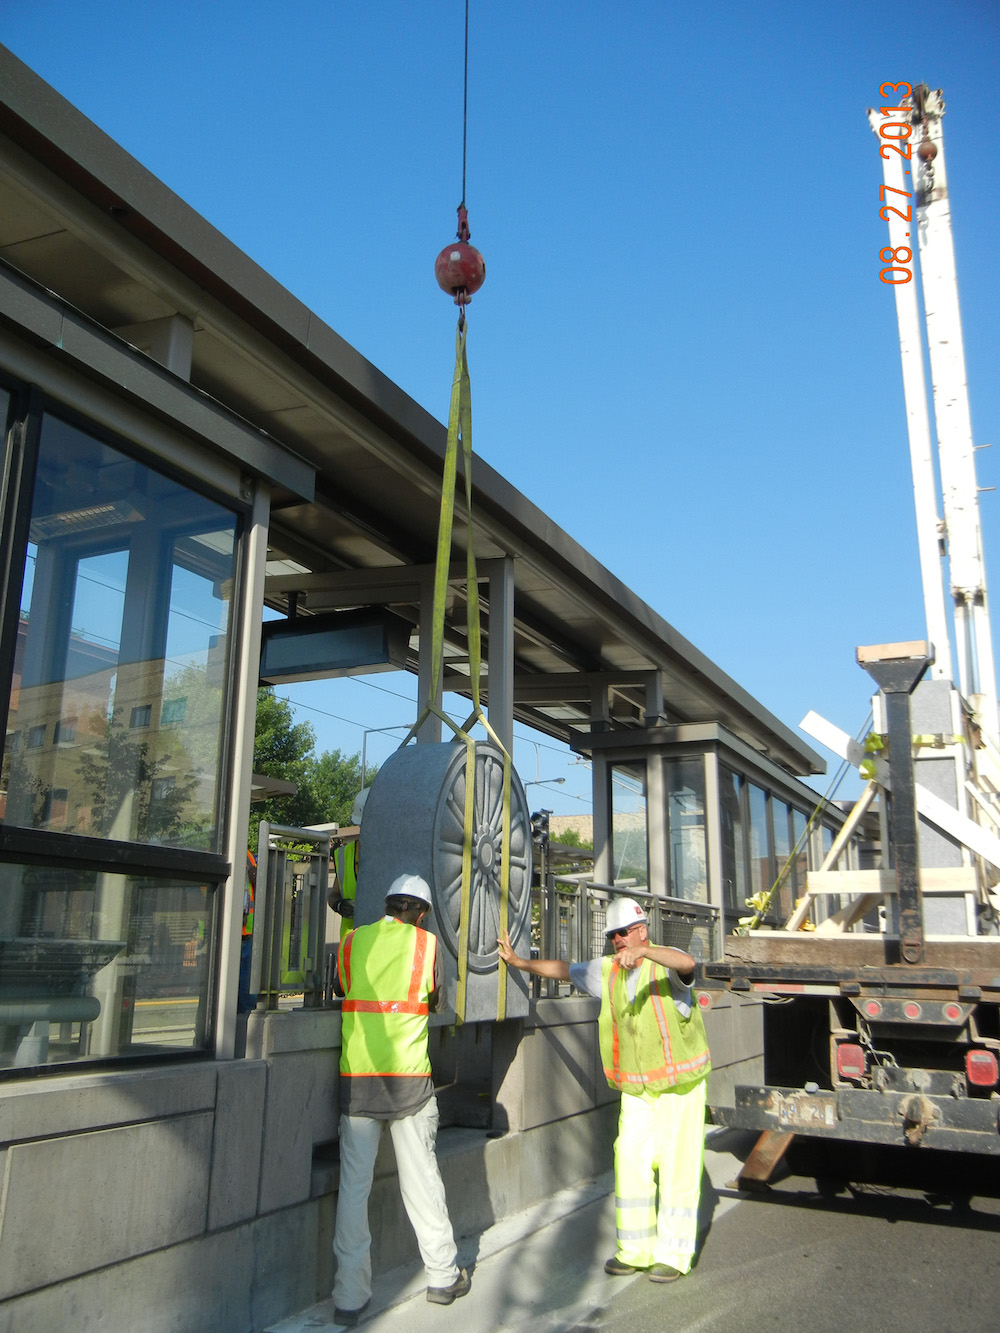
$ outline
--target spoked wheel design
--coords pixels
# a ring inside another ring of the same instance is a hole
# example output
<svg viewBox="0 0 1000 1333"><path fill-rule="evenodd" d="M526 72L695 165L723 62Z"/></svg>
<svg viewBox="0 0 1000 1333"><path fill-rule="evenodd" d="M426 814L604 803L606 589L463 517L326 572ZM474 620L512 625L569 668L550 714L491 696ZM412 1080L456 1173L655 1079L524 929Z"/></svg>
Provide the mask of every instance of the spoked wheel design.
<svg viewBox="0 0 1000 1333"><path fill-rule="evenodd" d="M497 938L500 927L501 860L503 827L503 758L499 751L487 743L476 746L476 768L469 909L468 964L470 972L489 972L498 966ZM452 954L458 958L462 881L462 858L465 818L466 758L462 748L449 768L436 811L433 839L434 879L437 900L436 911L439 934ZM525 796L516 775L512 773L510 796L510 859L508 905L508 929L515 940L526 924L530 910L531 843L529 818Z"/></svg>

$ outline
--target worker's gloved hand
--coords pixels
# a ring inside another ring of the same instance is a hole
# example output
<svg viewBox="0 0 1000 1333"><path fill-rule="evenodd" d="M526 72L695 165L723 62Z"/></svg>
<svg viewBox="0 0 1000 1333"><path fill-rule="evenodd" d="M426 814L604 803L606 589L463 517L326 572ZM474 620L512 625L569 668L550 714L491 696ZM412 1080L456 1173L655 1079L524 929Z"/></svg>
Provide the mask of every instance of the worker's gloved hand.
<svg viewBox="0 0 1000 1333"><path fill-rule="evenodd" d="M344 918L349 919L353 918L355 911L355 905L354 900L340 897L329 902L332 909Z"/></svg>

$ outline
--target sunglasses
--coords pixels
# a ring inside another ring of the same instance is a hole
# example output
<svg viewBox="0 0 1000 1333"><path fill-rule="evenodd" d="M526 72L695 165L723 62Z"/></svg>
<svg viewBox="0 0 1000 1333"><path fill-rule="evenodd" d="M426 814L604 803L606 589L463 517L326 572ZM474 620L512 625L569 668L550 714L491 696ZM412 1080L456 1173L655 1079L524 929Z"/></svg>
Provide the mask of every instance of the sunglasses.
<svg viewBox="0 0 1000 1333"><path fill-rule="evenodd" d="M633 930L644 923L640 922L636 922L629 926L608 932L608 938L614 939L628 935Z"/></svg>

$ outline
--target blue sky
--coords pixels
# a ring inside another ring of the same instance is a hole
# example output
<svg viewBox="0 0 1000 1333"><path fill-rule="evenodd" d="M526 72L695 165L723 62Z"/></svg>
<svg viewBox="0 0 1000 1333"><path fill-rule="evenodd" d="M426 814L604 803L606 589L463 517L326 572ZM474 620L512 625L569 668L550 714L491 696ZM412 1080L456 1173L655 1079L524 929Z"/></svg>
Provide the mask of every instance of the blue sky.
<svg viewBox="0 0 1000 1333"><path fill-rule="evenodd" d="M852 732L868 713L868 677L854 664L855 645L925 637L892 288L880 282L879 151L864 114L885 82L922 81L944 90L946 147L974 436L981 487L1000 486L1000 264L995 230L999 0L946 0L917 11L860 3L705 3L471 0L467 197L474 243L485 253L489 277L469 309L475 450L782 720L793 728L811 707ZM447 414L456 309L433 283L433 259L453 235L462 169L463 0L292 0L288 2L4 0L0 40L437 417ZM326 748L360 749L364 729L412 721L412 683L397 676L288 689ZM585 808L587 774L555 750L518 746L521 778L567 777L546 802L561 814ZM1000 494L984 492L981 508L989 587L1000 582ZM389 736L369 735L368 758L385 758Z"/></svg>

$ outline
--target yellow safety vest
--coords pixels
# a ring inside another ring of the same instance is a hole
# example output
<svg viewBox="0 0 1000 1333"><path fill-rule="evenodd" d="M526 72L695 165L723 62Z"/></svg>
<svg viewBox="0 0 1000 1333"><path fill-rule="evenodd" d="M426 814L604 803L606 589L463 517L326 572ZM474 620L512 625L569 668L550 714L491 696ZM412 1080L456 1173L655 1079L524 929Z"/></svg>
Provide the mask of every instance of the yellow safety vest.
<svg viewBox="0 0 1000 1333"><path fill-rule="evenodd" d="M360 842L358 838L351 843L343 844L335 849L334 856L334 866L341 897L350 900L354 900L356 895L357 877L359 862Z"/></svg>
<svg viewBox="0 0 1000 1333"><path fill-rule="evenodd" d="M614 956L602 960L602 999L599 1020L599 1037L603 1068L609 1085L627 1094L655 1093L696 1083L710 1071L711 1064L706 1033L698 1005L694 1004L687 1019L681 1016L672 999L668 969L645 959L641 961L634 1002L629 1001L625 971Z"/></svg>
<svg viewBox="0 0 1000 1333"><path fill-rule="evenodd" d="M343 1077L429 1077L431 1070L427 1041L429 997L434 988L434 970L437 940L434 934L391 917L354 930L341 944L338 955L338 975L345 997L342 1004L342 1045L340 1072Z"/></svg>

